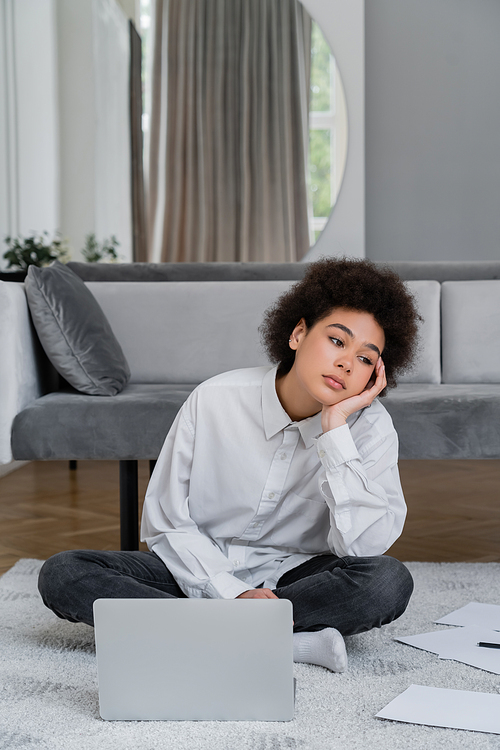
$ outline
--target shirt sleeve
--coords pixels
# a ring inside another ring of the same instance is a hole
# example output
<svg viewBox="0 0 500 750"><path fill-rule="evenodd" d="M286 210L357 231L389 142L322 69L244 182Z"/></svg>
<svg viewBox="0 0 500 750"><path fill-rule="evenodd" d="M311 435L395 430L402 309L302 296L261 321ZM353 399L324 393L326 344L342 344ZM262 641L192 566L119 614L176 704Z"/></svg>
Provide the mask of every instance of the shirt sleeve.
<svg viewBox="0 0 500 750"><path fill-rule="evenodd" d="M324 469L320 477L320 490L330 509L331 528L328 537L329 548L336 555L371 556L383 554L401 534L406 515L406 507L400 481L397 463L398 455L398 439L394 428L381 434L374 429L358 451L348 424L324 433L316 442L317 450Z"/></svg>
<svg viewBox="0 0 500 750"><path fill-rule="evenodd" d="M200 530L190 515L189 504L189 487L195 437L194 427L186 417L186 408L182 407L167 436L148 487L143 510L141 529L141 540L146 542L149 549L157 554L163 561L184 593L192 598L235 598L250 587L234 576L231 563L214 542Z"/></svg>

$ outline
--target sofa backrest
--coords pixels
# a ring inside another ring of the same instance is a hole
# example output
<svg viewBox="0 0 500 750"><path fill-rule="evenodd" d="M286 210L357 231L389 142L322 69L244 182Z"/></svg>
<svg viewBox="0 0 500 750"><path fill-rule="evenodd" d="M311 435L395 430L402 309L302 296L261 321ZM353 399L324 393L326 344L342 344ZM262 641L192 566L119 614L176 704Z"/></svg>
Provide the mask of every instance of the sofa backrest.
<svg viewBox="0 0 500 750"><path fill-rule="evenodd" d="M265 310L296 282L288 280L258 280L249 281L86 282L106 315L130 365L132 383L198 383L216 374L233 369L267 364L268 360L261 344L258 330ZM418 361L412 371L403 377L404 382L439 383L441 378L440 359L440 284L436 281L409 281L407 286L414 295L423 319Z"/></svg>
<svg viewBox="0 0 500 750"><path fill-rule="evenodd" d="M144 281L220 281L273 280L297 280L303 277L310 264L306 262L280 263L235 262L181 263L85 263L72 261L67 264L83 281L133 281L137 282ZM407 261L375 262L375 266L392 268L403 280L435 280L441 282L446 281L500 279L500 261Z"/></svg>

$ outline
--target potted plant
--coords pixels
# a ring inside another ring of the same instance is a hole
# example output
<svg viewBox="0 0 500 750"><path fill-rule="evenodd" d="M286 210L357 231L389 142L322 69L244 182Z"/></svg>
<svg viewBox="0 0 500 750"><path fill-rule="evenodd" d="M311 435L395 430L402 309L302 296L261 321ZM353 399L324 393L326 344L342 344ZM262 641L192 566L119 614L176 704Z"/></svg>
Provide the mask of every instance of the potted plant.
<svg viewBox="0 0 500 750"><path fill-rule="evenodd" d="M94 233L90 233L86 235L85 241L85 245L82 251L82 254L85 260L90 263L94 263L103 261L114 262L120 260L116 249L120 244L114 234L110 239L104 239L101 245L99 244Z"/></svg>
<svg viewBox="0 0 500 750"><path fill-rule="evenodd" d="M17 270L0 272L0 280L24 281L30 264L40 267L51 264L55 259L65 263L68 259L68 252L66 241L62 239L56 234L51 241L48 232L44 231L39 235L34 234L25 238L20 237L12 238L8 236L4 238L8 248L3 257L8 263L7 268Z"/></svg>

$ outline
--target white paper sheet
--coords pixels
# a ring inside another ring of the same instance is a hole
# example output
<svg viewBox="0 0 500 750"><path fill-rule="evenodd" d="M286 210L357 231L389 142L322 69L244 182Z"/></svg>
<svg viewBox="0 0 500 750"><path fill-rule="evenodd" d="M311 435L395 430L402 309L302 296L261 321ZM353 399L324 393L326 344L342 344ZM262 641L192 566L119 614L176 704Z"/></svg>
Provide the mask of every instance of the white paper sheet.
<svg viewBox="0 0 500 750"><path fill-rule="evenodd" d="M478 642L487 642L500 644L500 633L486 628L459 627L410 636L394 638L396 640L421 649L426 650L438 655L441 659L451 659L477 667L496 674L500 674L500 649L490 649L477 646Z"/></svg>
<svg viewBox="0 0 500 750"><path fill-rule="evenodd" d="M475 602L470 603L438 620L435 620L436 624L443 624L459 626L469 626L484 627L493 630L500 631L500 605L486 604Z"/></svg>
<svg viewBox="0 0 500 750"><path fill-rule="evenodd" d="M448 629L409 636L397 637L394 639L396 640L433 653L439 655L441 651L451 645L462 645L464 638L464 628L446 628ZM466 634L466 642L468 638ZM490 633L495 631L489 631Z"/></svg>
<svg viewBox="0 0 500 750"><path fill-rule="evenodd" d="M447 689L416 685L411 685L408 689L398 696L375 716L401 722L500 734L500 694L495 694Z"/></svg>
<svg viewBox="0 0 500 750"><path fill-rule="evenodd" d="M482 647L478 646L478 642L474 636L469 643L464 643L454 646L450 644L445 646L439 654L439 658L444 659L450 659L476 667L495 674L500 674L500 650ZM480 641L500 644L500 634L490 630L490 636L482 632Z"/></svg>

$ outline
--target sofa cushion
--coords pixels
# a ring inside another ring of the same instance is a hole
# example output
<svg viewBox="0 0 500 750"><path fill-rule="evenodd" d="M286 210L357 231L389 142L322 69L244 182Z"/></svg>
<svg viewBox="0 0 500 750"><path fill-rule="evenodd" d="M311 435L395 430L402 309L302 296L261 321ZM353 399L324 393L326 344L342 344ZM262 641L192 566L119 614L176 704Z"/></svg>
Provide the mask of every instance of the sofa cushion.
<svg viewBox="0 0 500 750"><path fill-rule="evenodd" d="M88 287L96 297L105 313L122 347L131 369L131 383L197 383L228 370L269 364L267 357L261 346L258 330L264 312L280 294L289 289L294 281L266 281L196 282L88 282Z"/></svg>
<svg viewBox="0 0 500 750"><path fill-rule="evenodd" d="M416 359L413 368L398 379L400 383L433 383L437 384L441 382L441 337L440 314L440 302L441 286L438 281L428 280L406 281L406 286L415 298L419 312L423 319L419 326L419 344Z"/></svg>
<svg viewBox="0 0 500 750"><path fill-rule="evenodd" d="M100 306L82 280L67 267L57 261L45 269L30 266L25 284L27 298L34 325L46 354L59 373L77 390L91 395L108 396L114 395L121 390L130 377L130 371L122 350Z"/></svg>
<svg viewBox="0 0 500 750"><path fill-rule="evenodd" d="M50 393L33 402L15 417L12 432L12 449L14 457L20 459L101 459L112 460L153 459L157 457L167 433L180 407L194 387L182 384L162 385L129 385L112 399L106 399L96 396L83 395L73 390Z"/></svg>
<svg viewBox="0 0 500 750"><path fill-rule="evenodd" d="M442 329L443 383L500 383L500 280L495 280L446 282L442 286Z"/></svg>
<svg viewBox="0 0 500 750"><path fill-rule="evenodd" d="M11 445L16 459L148 459L157 458L165 437L178 410L194 387L182 384L162 385L129 384L113 399L85 396L74 391L51 393L36 400L15 417ZM500 458L500 384L478 384L467 392L463 385L403 384L380 400L392 416L400 440L400 459ZM82 424L87 425L85 430L79 429Z"/></svg>
<svg viewBox="0 0 500 750"><path fill-rule="evenodd" d="M399 438L401 459L473 459L500 458L500 384L476 384L468 388L463 385L423 384L404 384L392 391L381 401L391 415Z"/></svg>

